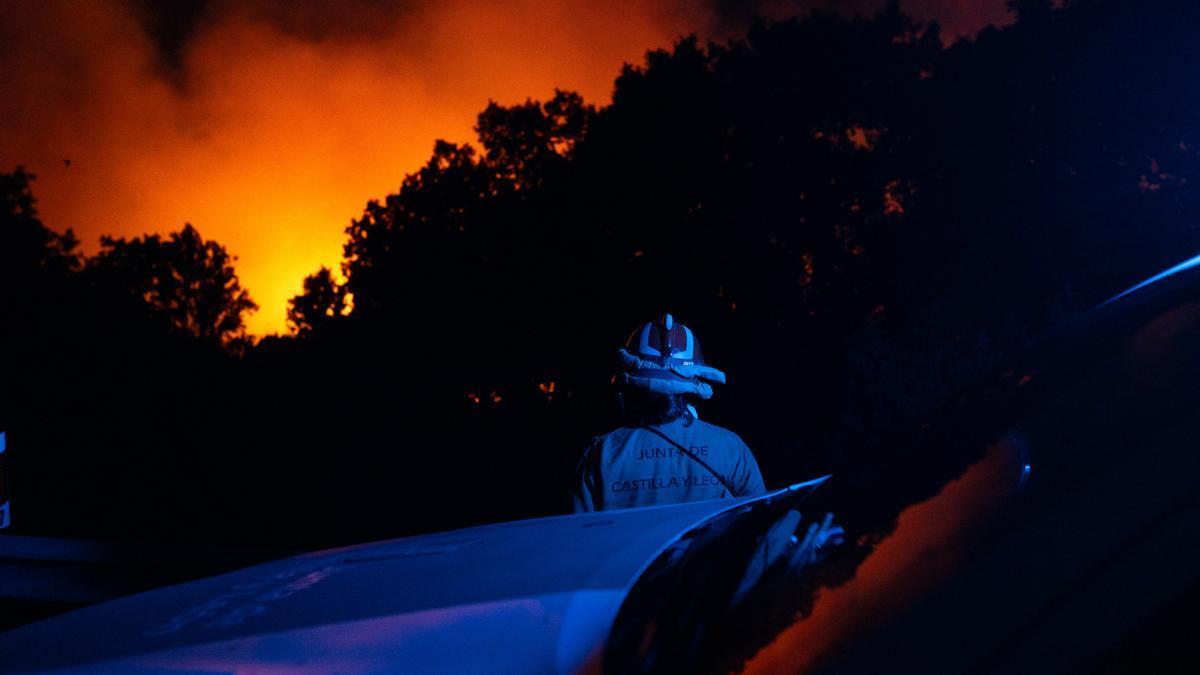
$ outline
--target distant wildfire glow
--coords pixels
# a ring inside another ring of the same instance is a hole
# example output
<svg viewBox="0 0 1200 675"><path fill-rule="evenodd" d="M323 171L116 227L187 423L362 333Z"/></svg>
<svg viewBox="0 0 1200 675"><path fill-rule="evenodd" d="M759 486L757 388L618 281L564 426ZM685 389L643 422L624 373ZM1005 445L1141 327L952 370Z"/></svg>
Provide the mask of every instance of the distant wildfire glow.
<svg viewBox="0 0 1200 675"><path fill-rule="evenodd" d="M176 230L188 222L238 255L237 272L262 309L248 320L252 334L282 332L287 299L300 291L302 278L324 264L337 270L345 226L370 199L385 196L428 158L434 138L471 142L474 117L491 98L503 104L550 96L555 87L576 90L592 103L605 103L622 62L640 62L646 49L667 46L686 33L717 34L713 3L654 0L622 4L566 0L538 0L413 2L394 12L375 1L329 5L362 15L353 25L370 27L363 34L314 36L287 30L257 9L268 1L210 4L196 33L182 47L182 76L167 77L156 47L126 2L18 1L0 4L0 172L24 165L39 177L34 187L44 221L56 231L74 227L89 254L95 252L100 234L127 236ZM1001 0L981 1L967 23L992 21ZM312 15L314 2L295 5ZM320 8L311 21L321 24Z"/></svg>
<svg viewBox="0 0 1200 675"><path fill-rule="evenodd" d="M307 40L246 14L229 14L208 25L186 46L184 85L176 86L160 75L154 46L127 7L116 2L4 4L3 15L5 94L0 100L4 131L0 155L3 171L22 163L39 176L35 188L44 221L54 229L76 228L90 254L102 233L131 236L178 229L187 221L237 254L239 276L263 309L249 319L251 333L282 331L287 299L300 291L302 278L324 264L337 269L345 224L372 198L385 196L429 156L434 138L471 141L474 117L491 98L503 103L550 96L556 86L578 90L589 100L604 101L622 61L638 62L647 47L666 46L696 23L693 18L654 7L618 12L577 0L555 2L441 2L435 10L403 15L381 40Z"/></svg>

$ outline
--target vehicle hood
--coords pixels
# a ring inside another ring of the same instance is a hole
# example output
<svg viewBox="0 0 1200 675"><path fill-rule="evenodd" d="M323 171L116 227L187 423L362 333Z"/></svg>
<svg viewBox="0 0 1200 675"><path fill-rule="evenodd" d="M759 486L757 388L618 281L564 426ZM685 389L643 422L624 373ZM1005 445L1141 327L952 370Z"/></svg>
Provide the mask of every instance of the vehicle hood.
<svg viewBox="0 0 1200 675"><path fill-rule="evenodd" d="M364 672L389 663L420 672L467 672L485 666L491 672L574 672L595 667L614 618L633 583L664 548L708 519L756 499L711 501L525 520L367 544L297 556L190 583L155 590L90 607L0 634L0 668L6 672L84 671L157 672L272 672L281 671Z"/></svg>

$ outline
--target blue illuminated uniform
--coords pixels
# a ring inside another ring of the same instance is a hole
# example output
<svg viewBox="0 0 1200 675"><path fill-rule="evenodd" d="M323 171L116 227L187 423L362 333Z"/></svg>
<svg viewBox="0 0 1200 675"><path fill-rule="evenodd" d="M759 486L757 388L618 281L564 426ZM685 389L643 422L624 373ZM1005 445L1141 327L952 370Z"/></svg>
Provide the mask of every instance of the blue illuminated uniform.
<svg viewBox="0 0 1200 675"><path fill-rule="evenodd" d="M759 496L765 494L765 485L753 454L738 435L721 427L685 416L668 423L652 426L674 441L685 447L723 476L736 491L733 496L712 472L655 433L641 428L621 428L594 439L580 464L573 501L575 512L582 512L677 503L721 498Z"/></svg>

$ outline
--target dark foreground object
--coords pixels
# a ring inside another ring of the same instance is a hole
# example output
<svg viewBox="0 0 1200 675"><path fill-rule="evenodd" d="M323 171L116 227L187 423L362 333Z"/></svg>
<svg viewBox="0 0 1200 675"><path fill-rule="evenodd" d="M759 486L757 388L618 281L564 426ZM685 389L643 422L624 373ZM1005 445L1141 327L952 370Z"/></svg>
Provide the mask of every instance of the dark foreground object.
<svg viewBox="0 0 1200 675"><path fill-rule="evenodd" d="M174 545L125 543L0 535L0 631L70 610L163 586L219 574L285 555L281 552L215 549Z"/></svg>
<svg viewBox="0 0 1200 675"><path fill-rule="evenodd" d="M688 630L697 633L716 620L735 617L726 604L762 550L763 533L811 492L812 485L789 488L752 500L722 500L518 521L302 555L211 578L97 605L0 634L0 648L5 672L36 672L59 668L69 672L155 672L184 668L190 672L231 671L278 668L325 672L404 671L415 672L571 672L600 669L610 635L618 636L610 662L621 661L620 670L658 670L693 661L699 654L677 647ZM657 614L644 609L677 607L699 575L703 575L713 587L690 627L680 624L662 645L653 629ZM648 645L664 657L639 669L638 649ZM748 655L731 649L708 656L730 664ZM629 596L636 599L632 609L617 617ZM684 582L662 572L676 569Z"/></svg>
<svg viewBox="0 0 1200 675"><path fill-rule="evenodd" d="M980 414L968 416L955 436L965 446L1005 446L1021 452L1029 469L1024 483L993 521L971 533L970 555L913 604L842 640L820 669L824 672L1004 673L1195 672L1198 663L1193 642L1200 609L1200 447L1200 258L1193 258L1101 306L1047 342L1023 364L1006 374L1009 385L992 389Z"/></svg>

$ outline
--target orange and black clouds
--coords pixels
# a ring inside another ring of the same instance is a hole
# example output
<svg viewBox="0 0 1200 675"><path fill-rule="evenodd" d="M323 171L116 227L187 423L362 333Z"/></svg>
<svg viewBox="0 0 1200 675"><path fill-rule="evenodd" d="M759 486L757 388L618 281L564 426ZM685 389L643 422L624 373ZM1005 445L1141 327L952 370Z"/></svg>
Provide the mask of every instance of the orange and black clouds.
<svg viewBox="0 0 1200 675"><path fill-rule="evenodd" d="M635 3L597 3L584 0L354 0L349 2L192 0L163 9L147 1L16 0L0 4L0 171L23 164L39 176L35 188L44 220L55 229L75 228L90 254L102 233L129 236L179 229L187 221L237 254L239 276L263 309L249 319L256 335L283 330L286 300L300 290L301 279L321 265L338 266L345 224L370 200L396 190L403 176L424 162L436 138L469 142L475 114L491 99L505 103L550 96L556 87L577 90L592 102L605 103L622 62L639 62L646 49L666 46L688 32L721 38L737 32L754 11L777 18L813 7L872 12L883 0L848 2L642 0ZM943 18L949 35L969 34L987 22L1004 20L1004 0L915 0L905 7L919 19Z"/></svg>

